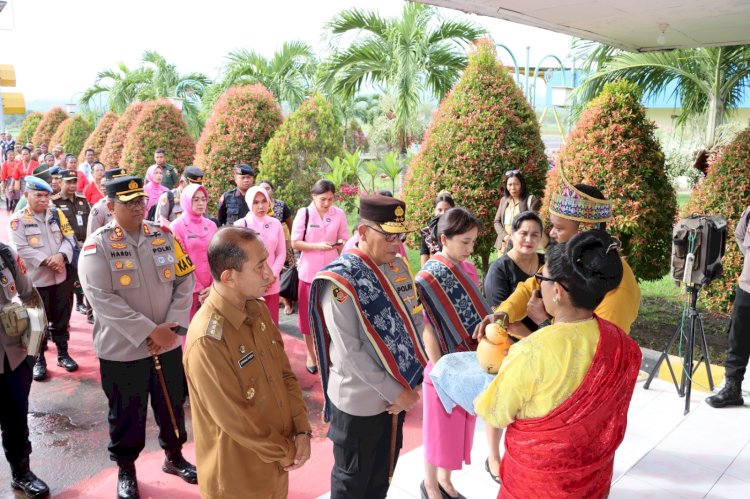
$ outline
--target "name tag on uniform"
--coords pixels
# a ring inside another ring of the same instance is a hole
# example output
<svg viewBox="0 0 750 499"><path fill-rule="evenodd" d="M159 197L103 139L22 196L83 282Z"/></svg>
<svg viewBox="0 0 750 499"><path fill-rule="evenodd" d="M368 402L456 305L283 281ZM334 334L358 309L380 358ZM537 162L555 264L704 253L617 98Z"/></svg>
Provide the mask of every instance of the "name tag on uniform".
<svg viewBox="0 0 750 499"><path fill-rule="evenodd" d="M254 352L251 352L239 359L238 363L241 369L242 368L243 368L250 362L255 358L255 356Z"/></svg>
<svg viewBox="0 0 750 499"><path fill-rule="evenodd" d="M76 214L76 218L77 224L78 226L82 226L84 222L83 223L83 218L80 214Z"/></svg>

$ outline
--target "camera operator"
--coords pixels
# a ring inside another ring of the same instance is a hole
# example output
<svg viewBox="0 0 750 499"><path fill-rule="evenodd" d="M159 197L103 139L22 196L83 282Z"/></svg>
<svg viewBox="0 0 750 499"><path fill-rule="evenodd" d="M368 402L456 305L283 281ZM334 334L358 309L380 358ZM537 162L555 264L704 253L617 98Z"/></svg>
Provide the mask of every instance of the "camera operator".
<svg viewBox="0 0 750 499"><path fill-rule="evenodd" d="M750 218L750 206L748 206L743 213L735 231L735 238L744 257L744 263L737 287L735 300L729 326L729 349L725 364L725 385L716 395L706 398L706 403L715 408L722 408L728 406L744 406L741 389L742 383L750 355L750 265L747 252L750 247L750 232L748 225L748 218Z"/></svg>

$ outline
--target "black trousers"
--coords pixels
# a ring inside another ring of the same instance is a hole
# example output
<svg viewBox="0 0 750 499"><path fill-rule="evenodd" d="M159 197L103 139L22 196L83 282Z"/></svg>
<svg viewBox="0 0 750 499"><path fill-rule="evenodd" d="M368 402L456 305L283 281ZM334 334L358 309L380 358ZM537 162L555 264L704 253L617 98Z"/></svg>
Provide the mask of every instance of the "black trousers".
<svg viewBox="0 0 750 499"><path fill-rule="evenodd" d="M28 409L28 401L32 380L31 357L27 357L15 370L11 370L7 357L4 355L4 371L0 376L0 425L3 447L6 458L13 469L22 468L21 463L29 457L32 449L29 437L29 431L27 419Z"/></svg>
<svg viewBox="0 0 750 499"><path fill-rule="evenodd" d="M737 287L735 300L730 321L729 330L729 350L725 364L725 377L732 378L736 378L742 381L750 358L750 294Z"/></svg>
<svg viewBox="0 0 750 499"><path fill-rule="evenodd" d="M145 437L147 408L150 396L152 410L159 429L159 444L166 452L179 451L187 439L184 414L184 404L186 396L186 380L182 363L182 352L179 348L159 355L159 356L179 434L175 435L174 427L171 420L162 388L151 358L147 358L128 362L111 361L100 359L100 370L102 387L108 399L109 410L108 417L111 442L108 447L111 459L119 463L133 463L145 446Z"/></svg>
<svg viewBox="0 0 750 499"><path fill-rule="evenodd" d="M331 479L331 499L381 499L386 497L389 488L388 477L392 428L392 416L386 412L373 416L365 417L353 416L343 412L331 404L331 421L328 434L333 443L334 463ZM398 416L397 437L394 467L402 445L405 413L401 412Z"/></svg>
<svg viewBox="0 0 750 499"><path fill-rule="evenodd" d="M44 304L45 310L49 324L49 335L55 344L69 341L69 325L72 309L73 297L72 293L73 289L73 281L67 279L63 282L56 285L37 288ZM46 346L46 337L43 342Z"/></svg>

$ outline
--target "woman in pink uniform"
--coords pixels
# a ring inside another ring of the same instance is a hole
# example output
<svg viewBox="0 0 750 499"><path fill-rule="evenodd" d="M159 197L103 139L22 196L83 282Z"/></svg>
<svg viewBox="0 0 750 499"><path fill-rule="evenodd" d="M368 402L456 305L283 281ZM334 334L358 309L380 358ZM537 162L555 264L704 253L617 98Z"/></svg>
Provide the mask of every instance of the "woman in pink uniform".
<svg viewBox="0 0 750 499"><path fill-rule="evenodd" d="M267 262L273 273L275 280L264 296L265 301L273 321L278 326L279 320L279 296L280 286L279 277L286 258L286 243L283 228L280 221L268 214L272 208L271 199L265 188L260 186L256 186L249 189L244 197L250 210L244 218L235 221L234 225L251 229L259 235L268 253Z"/></svg>
<svg viewBox="0 0 750 499"><path fill-rule="evenodd" d="M193 303L190 315L191 320L210 290L212 281L207 256L207 249L212 236L217 230L215 223L204 216L207 209L208 196L205 187L199 184L189 184L183 190L179 201L183 211L181 216L171 223L170 229L184 250L189 256L195 267L195 287L193 293Z"/></svg>
<svg viewBox="0 0 750 499"><path fill-rule="evenodd" d="M169 189L161 184L163 177L163 171L161 167L155 164L148 168L145 178L146 182L144 186L144 191L148 196L148 202L144 213L148 213L149 209L157 202L162 193L167 192Z"/></svg>
<svg viewBox="0 0 750 499"><path fill-rule="evenodd" d="M337 258L345 241L349 238L348 222L344 211L333 206L336 189L332 181L320 179L314 184L311 191L313 201L309 206L298 211L294 220L291 237L293 249L301 253L298 268L299 285L298 294L298 326L306 341L307 353L306 365L308 372L314 375L317 371L313 341L310 335L308 308L310 285L317 272Z"/></svg>

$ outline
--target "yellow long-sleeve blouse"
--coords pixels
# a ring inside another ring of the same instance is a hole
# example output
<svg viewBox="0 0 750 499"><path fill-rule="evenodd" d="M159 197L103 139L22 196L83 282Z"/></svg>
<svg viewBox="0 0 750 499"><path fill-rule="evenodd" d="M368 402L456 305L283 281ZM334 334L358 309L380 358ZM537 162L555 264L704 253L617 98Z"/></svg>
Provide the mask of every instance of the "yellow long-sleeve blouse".
<svg viewBox="0 0 750 499"><path fill-rule="evenodd" d="M476 413L492 426L504 428L517 419L526 419L546 416L568 399L581 384L591 364L598 345L600 334L596 318L584 321L551 325L541 329L513 345L490 386L474 402Z"/></svg>

